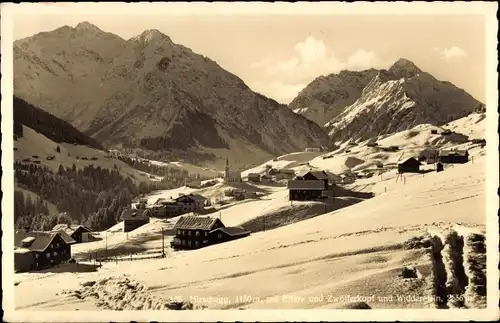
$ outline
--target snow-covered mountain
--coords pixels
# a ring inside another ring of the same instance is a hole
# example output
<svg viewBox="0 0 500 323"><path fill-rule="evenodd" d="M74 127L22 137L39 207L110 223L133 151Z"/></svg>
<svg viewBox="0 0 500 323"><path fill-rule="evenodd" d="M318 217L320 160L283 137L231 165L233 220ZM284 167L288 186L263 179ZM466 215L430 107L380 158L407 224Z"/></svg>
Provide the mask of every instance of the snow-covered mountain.
<svg viewBox="0 0 500 323"><path fill-rule="evenodd" d="M420 124L442 125L448 122L467 116L482 104L463 90L448 82L439 81L430 74L421 70L411 61L404 59L400 59L388 70L380 70L361 92L361 96L352 104L344 108L342 112L325 124L330 136L336 141L357 140L362 140L408 129Z"/></svg>
<svg viewBox="0 0 500 323"><path fill-rule="evenodd" d="M90 23L84 22L74 27L66 26L14 42L14 91L17 96L70 123L81 131L97 139L110 147L120 145L157 155L156 158L177 160L181 158L195 162L219 163L223 166L226 156L232 160L232 164L258 163L279 154L301 150L307 147L329 146L331 140L321 127L304 117L294 113L286 106L252 91L239 77L225 70L214 61L172 41L168 36L155 29L147 30L128 40L103 31Z"/></svg>
<svg viewBox="0 0 500 323"><path fill-rule="evenodd" d="M332 119L342 112L346 106L353 104L361 95L363 88L377 75L378 71L373 69L362 71L350 71L344 70L337 74L333 74L318 77L303 89L293 101L289 104L289 108L296 113L300 114L322 126L328 121Z"/></svg>

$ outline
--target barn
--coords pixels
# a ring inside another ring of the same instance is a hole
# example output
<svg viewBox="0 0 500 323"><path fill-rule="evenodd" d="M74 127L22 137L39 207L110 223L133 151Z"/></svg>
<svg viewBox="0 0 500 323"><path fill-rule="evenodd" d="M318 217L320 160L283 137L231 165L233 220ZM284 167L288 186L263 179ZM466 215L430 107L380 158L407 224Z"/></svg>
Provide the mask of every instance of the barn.
<svg viewBox="0 0 500 323"><path fill-rule="evenodd" d="M398 173L419 173L421 164L418 160L412 157L410 157L402 163L398 164Z"/></svg>
<svg viewBox="0 0 500 323"><path fill-rule="evenodd" d="M467 150L447 150L445 151L441 151L439 154L439 161L442 163L452 164L459 163L457 164L463 163L467 163L469 159L469 154Z"/></svg>
<svg viewBox="0 0 500 323"><path fill-rule="evenodd" d="M144 210L131 209L127 209L122 212L121 219L124 223L124 232L128 232L132 231L145 224L149 223L150 219L148 214L152 212L148 209Z"/></svg>

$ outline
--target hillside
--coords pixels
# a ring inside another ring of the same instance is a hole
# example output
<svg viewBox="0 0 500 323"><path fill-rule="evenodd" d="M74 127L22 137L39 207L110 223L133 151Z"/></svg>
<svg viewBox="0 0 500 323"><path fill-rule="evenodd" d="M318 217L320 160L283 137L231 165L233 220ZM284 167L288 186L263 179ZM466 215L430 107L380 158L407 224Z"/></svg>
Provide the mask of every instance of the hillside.
<svg viewBox="0 0 500 323"><path fill-rule="evenodd" d="M58 268L56 276L51 271L16 275L15 299L17 309L139 309L163 309L163 304L172 299L184 299L212 309L283 309L344 308L357 301L340 297L359 295L372 308L450 308L463 306L446 300L449 294L465 295L467 308L485 308L484 286L480 286L484 271L473 263L485 265L484 256L471 240L484 238L485 211L484 196L485 166L483 157L474 162L422 177L418 176L404 184L400 182L393 190L352 206L297 223L272 230L256 233L244 239L192 251L178 252L168 251L167 259L159 259L103 263L103 267L93 272L65 272L64 267ZM120 279L133 282L127 286L138 286L138 290L130 290L130 301L118 300L121 290L117 284ZM455 234L464 239L463 250L451 243L444 249L440 243L452 240ZM468 284L462 285L463 279L453 268L464 268ZM411 267L415 269L415 277L403 277L403 272ZM441 289L440 286L450 286L455 279L462 283L455 289ZM100 282L93 287L85 289L80 285L88 281ZM217 295L218 302L204 302L203 297ZM420 301L401 299L400 296L419 297ZM83 297L77 298L71 296L77 289ZM296 301L286 301L285 295L296 297ZM461 263L455 255L467 255ZM99 299L88 297L94 290ZM250 296L245 299L236 299L241 294ZM447 190L435 191L445 185ZM256 280L267 284L255 284ZM441 303L435 296L442 297Z"/></svg>
<svg viewBox="0 0 500 323"><path fill-rule="evenodd" d="M166 158L182 157L186 161L212 160L218 162L228 156L249 163L261 162L272 156L303 149L309 146L329 146L330 141L327 135L318 125L294 113L285 106L250 90L242 80L221 68L217 63L181 45L176 44L167 36L156 30L148 30L128 40L124 40L87 23L81 23L74 28L66 26L55 30L19 40L14 43L14 91L18 96L71 123L79 129L110 146L139 147L147 151L162 152Z"/></svg>
<svg viewBox="0 0 500 323"><path fill-rule="evenodd" d="M461 89L448 82L439 81L430 74L420 70L414 63L404 59L400 59L388 70L381 70L369 83L363 90L359 99L351 105L345 107L344 111L332 119L325 125L334 141L362 140L409 129L420 124L429 124L439 126L451 121L467 116L482 104Z"/></svg>
<svg viewBox="0 0 500 323"><path fill-rule="evenodd" d="M328 121L332 119L342 112L344 108L354 103L361 95L362 91L369 82L376 76L378 71L374 69L360 71L350 71L344 70L337 74L332 74L318 77L305 87L289 105L294 112L302 115L322 126Z"/></svg>
<svg viewBox="0 0 500 323"><path fill-rule="evenodd" d="M80 132L70 124L54 116L47 112L42 110L19 98L14 95L13 102L13 111L14 135L18 138L23 137L23 126L28 127L43 135L52 141L59 143L65 143L88 146L100 150L104 150L104 147L96 140Z"/></svg>

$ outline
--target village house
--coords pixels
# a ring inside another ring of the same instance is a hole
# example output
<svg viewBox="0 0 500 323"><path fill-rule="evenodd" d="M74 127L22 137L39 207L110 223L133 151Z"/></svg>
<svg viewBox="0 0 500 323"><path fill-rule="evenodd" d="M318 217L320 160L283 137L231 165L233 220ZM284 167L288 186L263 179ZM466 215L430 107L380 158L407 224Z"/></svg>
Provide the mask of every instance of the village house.
<svg viewBox="0 0 500 323"><path fill-rule="evenodd" d="M90 229L82 225L61 224L57 224L52 230L53 232L57 232L62 231L69 235L70 237L76 241L76 243L88 242L96 240L92 233Z"/></svg>
<svg viewBox="0 0 500 323"><path fill-rule="evenodd" d="M183 214L192 212L197 213L201 213L204 211L204 207L209 204L208 199L198 194L189 194L187 195L181 195L175 199L160 199L151 207L152 213L154 217L174 217Z"/></svg>
<svg viewBox="0 0 500 323"><path fill-rule="evenodd" d="M182 205L182 209L185 213L202 211L205 206L207 203L208 199L203 196L199 194L190 194L186 195L182 195L175 199L178 204Z"/></svg>
<svg viewBox="0 0 500 323"><path fill-rule="evenodd" d="M242 172L236 171L231 171L229 166L229 162L227 158L226 161L226 165L224 175L224 182L227 183L242 182L241 173Z"/></svg>
<svg viewBox="0 0 500 323"><path fill-rule="evenodd" d="M315 147L308 147L310 148L305 148L305 152L320 152L321 150L321 148Z"/></svg>
<svg viewBox="0 0 500 323"><path fill-rule="evenodd" d="M420 171L420 167L421 163L416 159L412 157L410 157L402 163L398 163L398 173L419 173Z"/></svg>
<svg viewBox="0 0 500 323"><path fill-rule="evenodd" d="M175 249L196 249L219 243L228 241L248 236L250 232L240 227L225 227L219 218L207 217L182 216L174 226L173 230L176 234L171 243L171 247Z"/></svg>
<svg viewBox="0 0 500 323"><path fill-rule="evenodd" d="M342 182L342 180L341 176L335 174L329 171L324 171L324 172L328 177L328 185L331 186L335 185Z"/></svg>
<svg viewBox="0 0 500 323"><path fill-rule="evenodd" d="M193 180L189 180L186 184L186 188L187 187L195 189L201 188L202 182L201 184L201 180L195 179L191 179Z"/></svg>
<svg viewBox="0 0 500 323"><path fill-rule="evenodd" d="M439 156L439 161L442 163L454 164L455 163L467 163L469 159L469 154L467 150L446 150L444 151L440 151Z"/></svg>
<svg viewBox="0 0 500 323"><path fill-rule="evenodd" d="M289 200L296 200L300 201L309 200L314 200L319 199L323 197L323 192L329 188L328 181L329 183L329 177L325 172L321 171L303 171L299 172L294 180L288 181Z"/></svg>
<svg viewBox="0 0 500 323"><path fill-rule="evenodd" d="M69 260L71 257L71 245L77 242L63 231L55 232L48 232L17 230L14 236L14 263L16 271L25 271L42 269L56 265Z"/></svg>
<svg viewBox="0 0 500 323"><path fill-rule="evenodd" d="M248 176L248 181L253 182L260 182L260 174L256 173L249 173Z"/></svg>
<svg viewBox="0 0 500 323"><path fill-rule="evenodd" d="M427 164L431 164L435 162L436 161L439 154L438 150L428 148L430 149L425 149L420 152L418 157L418 161L423 162L424 160Z"/></svg>
<svg viewBox="0 0 500 323"><path fill-rule="evenodd" d="M121 219L124 223L124 227L123 232L129 232L134 230L148 223L149 223L150 219L149 215L151 211L148 209L144 210L132 209L125 209L121 215Z"/></svg>

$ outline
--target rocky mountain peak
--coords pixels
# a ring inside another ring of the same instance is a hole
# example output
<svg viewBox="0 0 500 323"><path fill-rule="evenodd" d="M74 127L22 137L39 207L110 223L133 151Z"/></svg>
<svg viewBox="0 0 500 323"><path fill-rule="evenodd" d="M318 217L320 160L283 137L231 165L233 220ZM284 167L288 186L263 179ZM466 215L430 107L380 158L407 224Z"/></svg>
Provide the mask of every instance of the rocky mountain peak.
<svg viewBox="0 0 500 323"><path fill-rule="evenodd" d="M103 31L99 28L96 26L86 21L82 22L81 22L76 25L75 30L80 31L90 32L94 32L94 33L98 32L102 33Z"/></svg>
<svg viewBox="0 0 500 323"><path fill-rule="evenodd" d="M130 40L137 41L147 44L163 41L165 41L171 44L173 44L173 43L169 36L166 35L156 29L149 29L144 31L139 35L134 37Z"/></svg>
<svg viewBox="0 0 500 323"><path fill-rule="evenodd" d="M423 72L416 66L416 64L409 60L404 58L400 58L389 68L389 72L399 77L407 77L407 78L415 76Z"/></svg>

